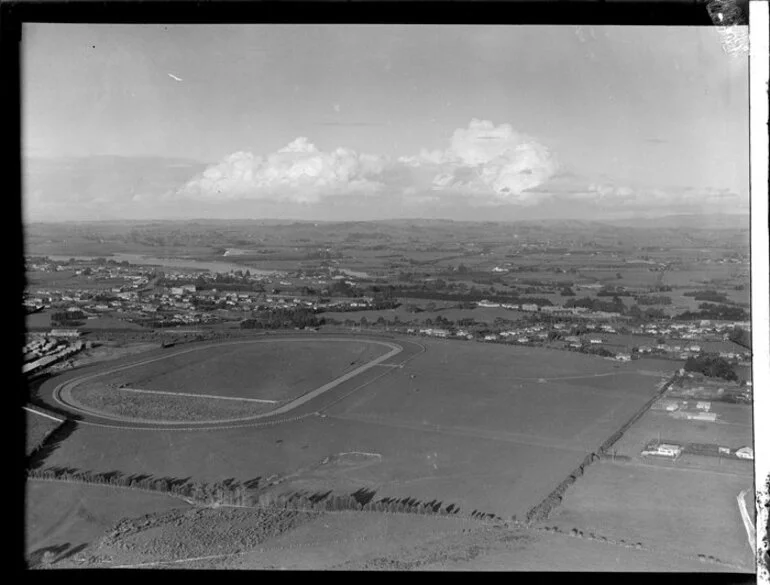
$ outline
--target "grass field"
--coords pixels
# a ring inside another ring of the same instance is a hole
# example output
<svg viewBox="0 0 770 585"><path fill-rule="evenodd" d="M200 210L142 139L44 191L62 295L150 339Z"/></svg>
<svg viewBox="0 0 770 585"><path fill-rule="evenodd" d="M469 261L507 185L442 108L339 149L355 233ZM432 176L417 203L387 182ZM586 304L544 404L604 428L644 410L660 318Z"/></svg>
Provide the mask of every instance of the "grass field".
<svg viewBox="0 0 770 585"><path fill-rule="evenodd" d="M41 446L46 437L63 423L47 417L25 411L26 454L28 455Z"/></svg>
<svg viewBox="0 0 770 585"><path fill-rule="evenodd" d="M304 394L385 353L386 347L361 341L345 341L303 340L297 341L271 340L266 343L258 342L232 345L210 346L171 355L166 358L103 376L85 384L86 389L108 385L123 385L140 389L283 401Z"/></svg>
<svg viewBox="0 0 770 585"><path fill-rule="evenodd" d="M621 364L577 354L530 348L444 342L426 342L429 351L391 375L376 382L332 409L329 413L366 420L416 424L461 432L495 434L526 442L590 450L595 448L650 397L659 378L638 372L645 362Z"/></svg>
<svg viewBox="0 0 770 585"><path fill-rule="evenodd" d="M752 571L752 557L736 501L737 494L742 490L751 487L752 478L710 472L652 467L641 467L603 462L589 467L585 475L568 491L561 507L546 524L568 531L575 528L617 540L640 542L645 546L690 555L709 555L741 566L747 571Z"/></svg>
<svg viewBox="0 0 770 585"><path fill-rule="evenodd" d="M258 415L275 408L275 404L271 404L237 400L225 400L194 396L175 396L167 394L138 393L117 388L107 389L93 385L73 388L71 395L74 404L121 419L139 421L198 422L235 419Z"/></svg>
<svg viewBox="0 0 770 585"><path fill-rule="evenodd" d="M25 547L27 557L34 559L41 555L43 550L55 547L64 554L96 540L122 518L131 517L178 508L185 509L189 506L179 499L136 491L97 486L92 486L55 482L29 481L26 485L25 520Z"/></svg>
<svg viewBox="0 0 770 585"><path fill-rule="evenodd" d="M456 503L466 510L479 509L505 516L523 516L626 420L649 398L661 377L638 371L636 363L622 364L572 353L512 347L422 340L428 350L383 377L379 368L361 375L371 383L327 410L327 418L314 417L278 426L226 429L211 432L133 431L82 426L49 457L48 464L162 474L211 481L232 477L245 480L272 475L289 476L288 484L301 488L354 490L365 485L382 495L405 496ZM377 462L352 468L320 465L327 456L355 451L380 454Z"/></svg>

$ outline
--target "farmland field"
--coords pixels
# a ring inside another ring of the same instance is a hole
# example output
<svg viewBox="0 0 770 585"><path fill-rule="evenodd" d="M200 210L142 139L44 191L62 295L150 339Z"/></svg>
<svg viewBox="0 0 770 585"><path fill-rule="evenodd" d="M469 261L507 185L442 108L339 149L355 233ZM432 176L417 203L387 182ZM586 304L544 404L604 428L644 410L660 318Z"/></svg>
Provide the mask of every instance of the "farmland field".
<svg viewBox="0 0 770 585"><path fill-rule="evenodd" d="M362 420L417 424L462 432L473 432L517 438L523 442L592 450L632 415L652 394L659 377L639 372L645 362L622 364L576 354L539 349L449 342L433 342L428 344L429 351L411 362L403 369L372 384L346 401L332 408L330 414Z"/></svg>
<svg viewBox="0 0 770 585"><path fill-rule="evenodd" d="M735 498L742 489L752 488L752 478L748 477L702 471L617 464L603 462L589 467L585 475L568 491L561 507L546 524L555 525L566 531L575 528L617 540L639 542L650 548L690 555L709 555L738 566L738 570L751 571L753 566L751 553Z"/></svg>

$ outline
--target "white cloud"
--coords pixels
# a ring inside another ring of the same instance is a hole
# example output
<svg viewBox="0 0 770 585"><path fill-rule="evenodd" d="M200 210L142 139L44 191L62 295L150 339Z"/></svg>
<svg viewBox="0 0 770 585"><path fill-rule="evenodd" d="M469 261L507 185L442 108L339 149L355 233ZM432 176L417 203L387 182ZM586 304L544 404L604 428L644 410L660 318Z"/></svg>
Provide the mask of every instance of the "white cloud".
<svg viewBox="0 0 770 585"><path fill-rule="evenodd" d="M170 200L189 199L211 203L244 200L255 200L314 204L325 198L346 195L363 195L387 192L390 196L404 200L418 197L423 201L432 201L443 191L453 200L464 194L469 204L510 203L527 204L537 201L538 194L525 192L543 183L555 172L556 163L548 149L530 138L516 132L507 124L496 126L490 122L473 119L467 128L456 129L446 150L421 150L420 155L395 158L359 153L347 148L338 148L330 152L323 152L305 137L299 137L276 152L265 157L246 152L234 152L189 181L181 188L165 197Z"/></svg>
<svg viewBox="0 0 770 585"><path fill-rule="evenodd" d="M708 189L702 190L615 183L603 177L594 181L560 167L555 157L545 145L515 130L508 124L496 125L489 121L473 119L468 126L454 131L445 150L421 150L418 155L392 157L361 153L342 147L329 151L321 150L305 137L299 137L273 153L262 157L249 152L236 152L225 157L161 199L169 203L187 200L191 203L222 204L243 202L312 205L326 200L331 205L345 205L426 206L483 207L504 205L531 206L550 201L576 201L592 206L617 206L627 209L682 207L696 208L743 206L741 196L726 190ZM137 196L134 201L149 203L149 197Z"/></svg>
<svg viewBox="0 0 770 585"><path fill-rule="evenodd" d="M453 134L448 148L444 151L421 151L420 156L401 158L402 162L411 166L421 165L438 167L431 186L434 191L464 191L474 195L482 195L502 203L528 204L537 201L538 195L525 192L541 185L554 175L559 166L548 148L529 137L516 131L508 123L496 126L490 121L473 119L467 128L456 129Z"/></svg>
<svg viewBox="0 0 770 585"><path fill-rule="evenodd" d="M350 149L340 148L328 153L321 151L304 137L300 137L267 157L256 156L248 152L236 152L226 157L219 163L208 168L200 175L194 178L171 197L176 198L188 198L208 202L240 200L268 200L301 203L316 203L326 196L356 192L364 194L378 191L382 186L377 179L385 167L385 159L374 155L360 154Z"/></svg>

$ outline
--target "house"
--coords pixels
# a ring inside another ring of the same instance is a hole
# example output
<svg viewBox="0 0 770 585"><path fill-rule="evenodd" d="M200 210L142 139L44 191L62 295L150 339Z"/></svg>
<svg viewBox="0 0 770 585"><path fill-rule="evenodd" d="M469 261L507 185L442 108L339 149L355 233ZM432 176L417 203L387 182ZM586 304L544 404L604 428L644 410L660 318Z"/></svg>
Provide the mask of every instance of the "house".
<svg viewBox="0 0 770 585"><path fill-rule="evenodd" d="M699 412L691 413L689 412L684 414L684 417L689 420L700 420L704 421L713 422L717 420L717 414L712 412Z"/></svg>
<svg viewBox="0 0 770 585"><path fill-rule="evenodd" d="M496 341L498 338L498 336L494 334L489 334L491 335L486 335L484 338L485 341Z"/></svg>
<svg viewBox="0 0 770 585"><path fill-rule="evenodd" d="M622 361L626 362L631 361L631 355L629 354L620 353L615 356L618 361Z"/></svg>
<svg viewBox="0 0 770 585"><path fill-rule="evenodd" d="M648 455L661 456L673 458L677 458L681 453L683 449L681 445L662 443L655 445L650 445L642 451L642 456Z"/></svg>
<svg viewBox="0 0 770 585"><path fill-rule="evenodd" d="M710 411L711 407L711 402L700 401L696 403L696 408L700 410L709 411Z"/></svg>
<svg viewBox="0 0 770 585"><path fill-rule="evenodd" d="M521 304L521 310L525 311L536 312L538 309L538 305L533 303L524 303L526 304Z"/></svg>
<svg viewBox="0 0 770 585"><path fill-rule="evenodd" d="M603 343L602 339L598 338L590 338L589 341L590 344L601 344Z"/></svg>
<svg viewBox="0 0 770 585"><path fill-rule="evenodd" d="M73 329L52 329L49 334L50 336L57 337L78 337L82 334L79 330Z"/></svg>
<svg viewBox="0 0 770 585"><path fill-rule="evenodd" d="M729 455L730 453L731 452L729 447L723 447L721 446L717 448L720 455Z"/></svg>
<svg viewBox="0 0 770 585"><path fill-rule="evenodd" d="M482 300L478 302L478 307L491 308L495 308L500 307L500 303L494 303L490 301L486 300Z"/></svg>
<svg viewBox="0 0 770 585"><path fill-rule="evenodd" d="M752 460L754 459L754 450L750 447L745 446L740 448L735 451L735 455L739 458L743 459Z"/></svg>

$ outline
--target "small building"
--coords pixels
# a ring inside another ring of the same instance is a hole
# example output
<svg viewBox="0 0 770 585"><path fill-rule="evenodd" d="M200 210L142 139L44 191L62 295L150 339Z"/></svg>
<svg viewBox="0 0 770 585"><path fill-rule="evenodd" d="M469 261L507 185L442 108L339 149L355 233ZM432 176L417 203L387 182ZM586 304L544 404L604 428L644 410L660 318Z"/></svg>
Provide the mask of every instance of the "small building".
<svg viewBox="0 0 770 585"><path fill-rule="evenodd" d="M736 449L735 454L738 458L752 460L754 459L754 453L753 448L746 446Z"/></svg>
<svg viewBox="0 0 770 585"><path fill-rule="evenodd" d="M52 329L49 334L50 336L57 337L79 337L82 333L76 329Z"/></svg>
<svg viewBox="0 0 770 585"><path fill-rule="evenodd" d="M677 458L681 454L683 449L681 445L663 443L655 444L649 446L642 451L642 456L649 455L660 456L672 458Z"/></svg>

